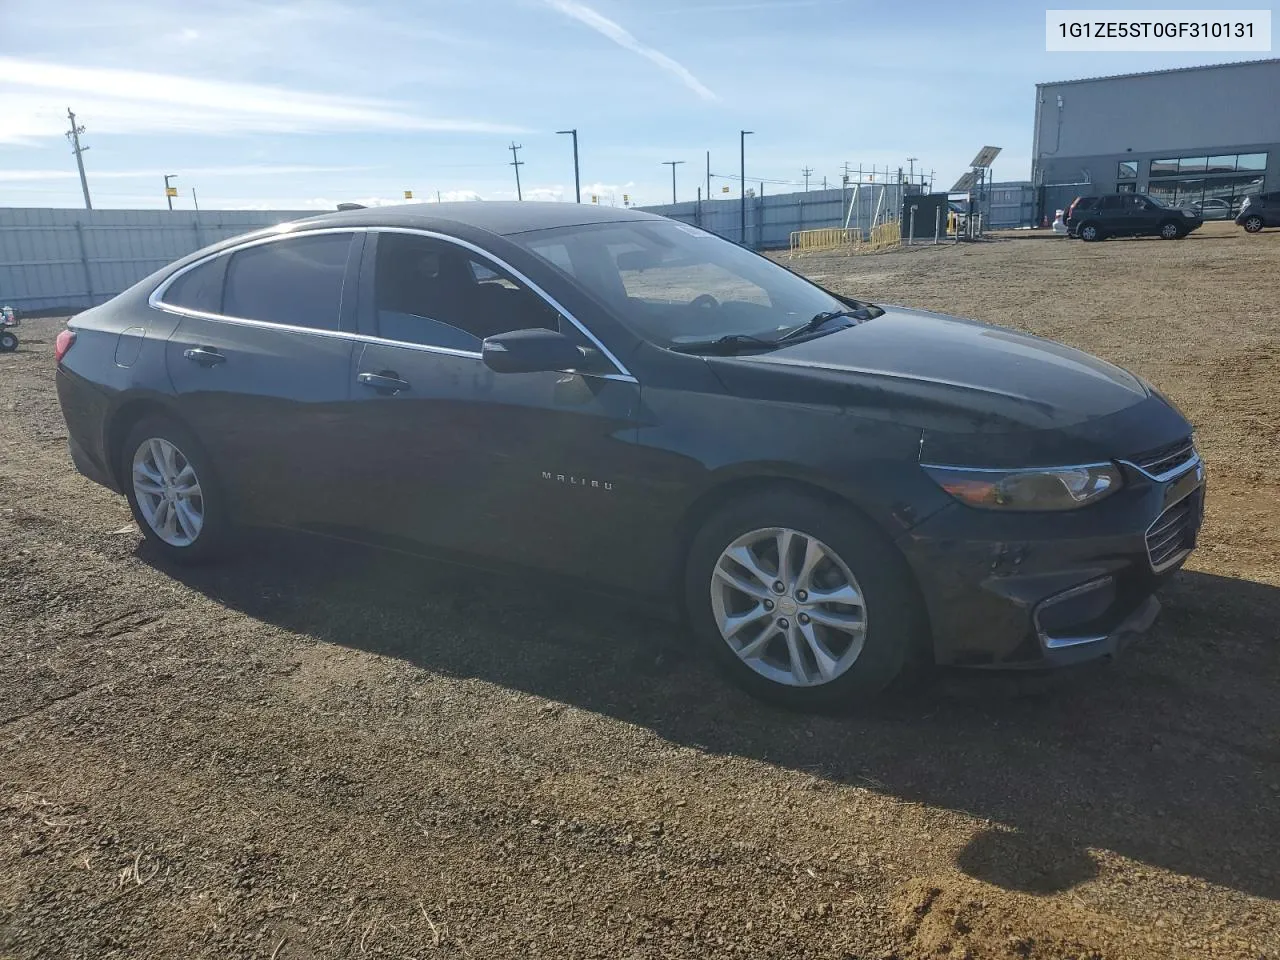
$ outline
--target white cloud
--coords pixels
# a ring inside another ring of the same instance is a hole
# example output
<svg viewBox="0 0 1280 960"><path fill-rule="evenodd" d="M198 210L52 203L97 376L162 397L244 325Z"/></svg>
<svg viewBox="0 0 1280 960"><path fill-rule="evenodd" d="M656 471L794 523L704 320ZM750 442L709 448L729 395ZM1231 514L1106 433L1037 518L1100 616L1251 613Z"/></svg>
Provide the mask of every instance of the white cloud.
<svg viewBox="0 0 1280 960"><path fill-rule="evenodd" d="M62 135L66 127L65 100L73 94L80 119L91 119L93 133L183 132L216 135L243 133L295 133L385 131L435 131L473 133L519 133L521 128L472 118L432 118L415 115L408 107L375 99L314 93L264 85L200 79L130 70L62 65L0 56L0 142L25 142Z"/></svg>
<svg viewBox="0 0 1280 960"><path fill-rule="evenodd" d="M544 0L550 7L584 24L619 45L649 60L659 67L675 76L686 86L704 100L713 101L718 99L717 95L700 82L687 68L664 53L642 43L623 27L577 0Z"/></svg>

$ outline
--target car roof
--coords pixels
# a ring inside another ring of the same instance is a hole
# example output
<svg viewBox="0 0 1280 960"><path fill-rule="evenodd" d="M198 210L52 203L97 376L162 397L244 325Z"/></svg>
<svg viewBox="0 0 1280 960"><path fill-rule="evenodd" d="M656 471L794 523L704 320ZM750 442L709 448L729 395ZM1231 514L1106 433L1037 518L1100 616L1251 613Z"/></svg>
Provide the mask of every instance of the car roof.
<svg viewBox="0 0 1280 960"><path fill-rule="evenodd" d="M665 218L631 209L563 202L514 201L465 201L461 202L404 204L334 212L293 222L299 226L305 224L307 228L331 227L382 226L412 227L450 232L450 228L462 227L481 230L504 236L557 227L628 221L659 221Z"/></svg>

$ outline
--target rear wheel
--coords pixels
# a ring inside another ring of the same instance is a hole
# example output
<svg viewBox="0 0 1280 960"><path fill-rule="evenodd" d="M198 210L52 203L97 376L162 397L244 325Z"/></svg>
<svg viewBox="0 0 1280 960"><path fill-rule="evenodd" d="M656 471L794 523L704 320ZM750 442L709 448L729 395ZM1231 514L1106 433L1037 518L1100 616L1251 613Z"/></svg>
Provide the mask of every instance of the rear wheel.
<svg viewBox="0 0 1280 960"><path fill-rule="evenodd" d="M7 352L12 352L16 350L19 342L15 334L6 330L0 331L0 353Z"/></svg>
<svg viewBox="0 0 1280 960"><path fill-rule="evenodd" d="M925 626L909 570L891 542L852 511L788 491L778 491L732 502L705 523L691 546L686 572L686 603L693 628L721 668L753 695L791 708L819 710L853 707L889 687L923 648Z"/></svg>
<svg viewBox="0 0 1280 960"><path fill-rule="evenodd" d="M1160 226L1160 237L1167 240L1176 239L1180 239L1185 235L1181 226L1173 221L1167 221Z"/></svg>
<svg viewBox="0 0 1280 960"><path fill-rule="evenodd" d="M1253 233L1260 232L1263 228L1264 224L1261 216L1251 215L1244 220L1243 226L1246 232Z"/></svg>
<svg viewBox="0 0 1280 960"><path fill-rule="evenodd" d="M1102 239L1103 235L1099 227L1093 223L1086 223L1081 225L1077 233L1082 240L1089 242L1097 241Z"/></svg>
<svg viewBox="0 0 1280 960"><path fill-rule="evenodd" d="M120 475L135 520L149 542L168 559L181 563L197 563L207 561L225 553L231 543L232 531L224 499L202 445L192 434L178 423L163 417L150 417L141 421L130 430L120 452Z"/></svg>

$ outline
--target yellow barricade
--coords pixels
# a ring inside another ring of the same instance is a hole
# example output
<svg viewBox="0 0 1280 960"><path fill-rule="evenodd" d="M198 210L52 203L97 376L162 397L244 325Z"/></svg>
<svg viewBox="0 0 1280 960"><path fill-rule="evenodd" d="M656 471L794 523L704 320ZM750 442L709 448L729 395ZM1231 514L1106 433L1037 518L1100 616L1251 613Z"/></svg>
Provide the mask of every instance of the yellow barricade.
<svg viewBox="0 0 1280 960"><path fill-rule="evenodd" d="M790 237L790 254L847 248L852 248L854 252L868 252L896 245L901 242L900 222L888 221L872 228L868 237L864 237L861 228L826 228L791 232Z"/></svg>

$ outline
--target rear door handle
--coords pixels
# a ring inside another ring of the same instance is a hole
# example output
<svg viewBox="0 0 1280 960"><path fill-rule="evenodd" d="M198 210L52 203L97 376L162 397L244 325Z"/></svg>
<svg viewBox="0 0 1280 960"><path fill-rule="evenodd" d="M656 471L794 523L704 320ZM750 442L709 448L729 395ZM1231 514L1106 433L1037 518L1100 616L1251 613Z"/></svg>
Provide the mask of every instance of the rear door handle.
<svg viewBox="0 0 1280 960"><path fill-rule="evenodd" d="M184 350L184 357L193 362L205 367L209 367L226 362L226 357L213 348L205 347L196 347Z"/></svg>
<svg viewBox="0 0 1280 960"><path fill-rule="evenodd" d="M410 389L410 383L400 378L392 371L386 371L382 373L372 373L368 372L360 373L357 378L360 383L375 390L380 394L393 395Z"/></svg>

